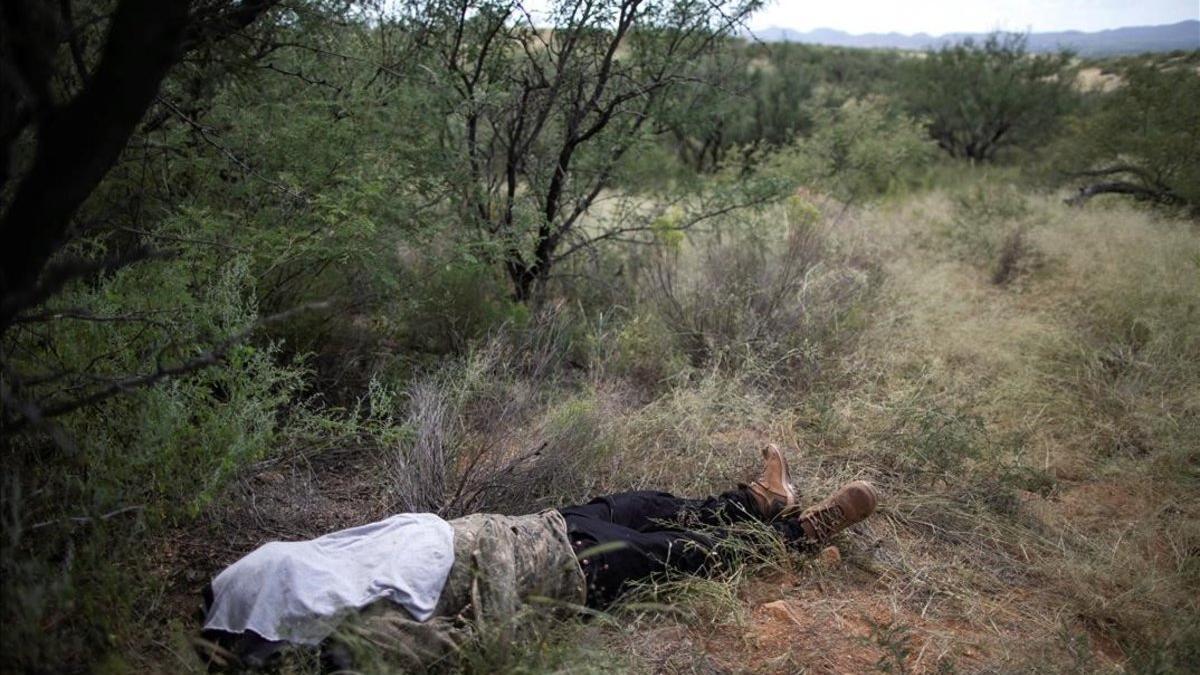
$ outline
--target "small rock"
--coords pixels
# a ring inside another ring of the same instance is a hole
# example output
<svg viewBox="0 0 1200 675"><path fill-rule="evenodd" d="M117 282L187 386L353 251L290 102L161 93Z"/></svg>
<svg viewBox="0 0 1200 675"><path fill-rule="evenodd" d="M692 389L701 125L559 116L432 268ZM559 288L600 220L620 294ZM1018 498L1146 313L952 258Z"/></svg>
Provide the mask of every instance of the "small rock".
<svg viewBox="0 0 1200 675"><path fill-rule="evenodd" d="M791 609L784 600L778 600L766 603L761 606L763 610L781 620L793 622L799 624L799 621Z"/></svg>
<svg viewBox="0 0 1200 675"><path fill-rule="evenodd" d="M830 546L823 549L819 554L818 559L821 566L827 569L833 569L840 566L842 559L840 551L836 546Z"/></svg>

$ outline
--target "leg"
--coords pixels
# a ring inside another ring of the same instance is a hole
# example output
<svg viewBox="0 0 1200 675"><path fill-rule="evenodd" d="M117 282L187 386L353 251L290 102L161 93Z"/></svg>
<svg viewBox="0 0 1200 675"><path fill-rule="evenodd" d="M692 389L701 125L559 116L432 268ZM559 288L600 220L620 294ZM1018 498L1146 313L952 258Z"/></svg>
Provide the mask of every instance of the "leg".
<svg viewBox="0 0 1200 675"><path fill-rule="evenodd" d="M706 534L681 530L640 531L601 519L565 514L572 546L579 556L579 561L587 583L587 605L604 608L636 582L671 571L689 574L698 574L710 571L722 563L712 555L718 539ZM587 550L602 544L620 544L615 548L596 553Z"/></svg>
<svg viewBox="0 0 1200 675"><path fill-rule="evenodd" d="M600 497L586 504L560 509L564 516L572 516L616 524L638 531L662 530L665 523L688 525L722 525L756 519L769 522L794 505L794 492L790 484L787 462L781 450L775 444L769 444L762 450L764 465L760 476L751 483L720 495L698 500L678 498L668 493L647 491L628 492Z"/></svg>
<svg viewBox="0 0 1200 675"><path fill-rule="evenodd" d="M803 534L793 520L776 518L794 503L794 494L788 480L786 461L778 447L771 445L763 449L765 463L762 475L754 482L723 494L702 499L683 499L664 492L629 492L600 497L586 504L560 509L567 523L568 533L588 583L588 604L600 607L611 602L633 582L670 570L693 574L704 572L727 561L712 558L718 542L732 535L724 526L752 520L767 521L786 541L793 541ZM617 548L581 556L589 548L613 542L621 545ZM692 531L701 526L709 526L704 532Z"/></svg>
<svg viewBox="0 0 1200 675"><path fill-rule="evenodd" d="M594 607L607 606L635 582L670 571L688 574L704 574L735 562L732 548L718 545L739 533L724 527L735 523L761 519L753 507L754 497L745 490L741 489L701 500L681 499L665 493L626 493L599 498L588 504L562 509L571 545L578 558L587 583L587 603ZM794 542L804 535L795 519L776 519L768 524L785 541ZM619 545L593 554L588 550L608 544ZM698 526L708 526L700 531L691 528Z"/></svg>
<svg viewBox="0 0 1200 675"><path fill-rule="evenodd" d="M760 518L752 495L744 489L739 489L703 499L685 499L663 492L642 491L621 493L599 497L584 505L567 507L560 510L570 523L572 519L590 519L613 524L641 532L663 529L668 524L693 524L720 525Z"/></svg>
<svg viewBox="0 0 1200 675"><path fill-rule="evenodd" d="M563 509L569 537L588 584L587 603L593 607L605 607L636 582L671 571L693 574L707 573L734 561L718 556L720 542L738 534L720 526L752 518L755 511L746 507L746 500L753 502L753 496L742 490L703 500L683 500L664 493L630 493L598 499L587 505ZM844 486L828 498L797 517L783 517L771 520L768 525L788 544L806 550L822 544L834 534L869 516L875 509L877 498L873 486L861 480ZM690 518L718 528L702 532L686 529ZM614 542L621 546L589 554L588 549ZM614 521L618 519L643 528L637 529Z"/></svg>

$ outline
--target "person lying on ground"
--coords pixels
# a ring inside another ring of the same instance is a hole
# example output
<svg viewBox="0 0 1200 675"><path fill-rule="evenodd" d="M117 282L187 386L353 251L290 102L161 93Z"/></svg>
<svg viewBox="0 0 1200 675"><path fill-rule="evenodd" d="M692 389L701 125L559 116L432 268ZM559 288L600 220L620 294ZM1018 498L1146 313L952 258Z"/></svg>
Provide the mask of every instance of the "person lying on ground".
<svg viewBox="0 0 1200 675"><path fill-rule="evenodd" d="M640 491L601 496L587 503L524 516L475 514L447 522L432 514L405 514L302 542L273 542L260 547L221 572L205 589L205 618L198 649L211 666L266 667L286 646L319 649L327 667L354 668L356 654L385 654L390 667L417 671L453 661L455 653L481 625L504 626L530 602L574 611L606 608L637 584L669 573L711 574L728 562L720 553L722 543L744 535L746 523L762 523L789 546L813 551L835 534L872 514L877 504L876 490L864 480L848 483L820 503L799 512L783 452L772 444L763 449L764 467L756 481L705 499L686 499L662 492Z"/></svg>

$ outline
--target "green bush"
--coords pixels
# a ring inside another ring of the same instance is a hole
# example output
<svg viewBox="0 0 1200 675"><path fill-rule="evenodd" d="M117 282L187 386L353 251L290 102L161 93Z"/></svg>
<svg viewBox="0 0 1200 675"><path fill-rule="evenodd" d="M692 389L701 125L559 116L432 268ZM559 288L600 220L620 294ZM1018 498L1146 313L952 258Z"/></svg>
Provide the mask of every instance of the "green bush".
<svg viewBox="0 0 1200 675"><path fill-rule="evenodd" d="M142 547L147 537L192 518L205 509L240 468L277 450L280 409L294 399L306 372L299 366L278 364L274 345L245 342L230 349L220 364L89 405L54 419L50 435L37 429L5 438L4 533L0 562L3 572L4 653L18 669L56 670L85 663L115 646L112 635L121 635L138 622L138 607L156 592L149 588ZM60 367L69 376L22 388L18 394L51 403L86 387L196 358L224 339L248 329L258 317L246 261L236 258L223 265L206 265L194 258L163 261L124 270L90 284L76 284L61 297L66 307L85 306L96 316L138 316L127 321L61 320L9 333L5 346L14 366ZM147 305L168 308L142 314Z"/></svg>
<svg viewBox="0 0 1200 675"><path fill-rule="evenodd" d="M601 365L609 367L617 373L630 377L635 381L652 388L675 375L685 372L688 366L687 359L680 350L677 337L661 316L651 313L633 315L621 327L615 337L601 336L601 341L610 341L613 352Z"/></svg>
<svg viewBox="0 0 1200 675"><path fill-rule="evenodd" d="M932 483L942 481L949 483L960 479L972 462L980 460L990 455L991 445L981 418L957 411L947 411L936 407L913 411L911 418L902 418L903 430L898 436L899 444L894 450L901 470L919 474Z"/></svg>
<svg viewBox="0 0 1200 675"><path fill-rule="evenodd" d="M1138 64L1122 72L1124 83L1114 91L1103 95L1092 111L1076 120L1070 135L1060 143L1057 163L1079 188L1078 202L1096 194L1112 193L1123 194L1145 201L1186 207L1200 214L1200 73L1189 67L1163 67Z"/></svg>
<svg viewBox="0 0 1200 675"><path fill-rule="evenodd" d="M939 227L941 234L948 241L950 250L959 258L971 264L992 269L994 282L1005 283L1018 273L1018 268L1029 264L1032 252L1024 238L1024 232L1034 221L1034 213L1026 198L1017 188L1008 185L1000 186L979 184L953 196L953 215Z"/></svg>
<svg viewBox="0 0 1200 675"><path fill-rule="evenodd" d="M797 134L811 129L812 120L806 105L812 97L820 71L799 58L804 55L785 47L763 54L734 43L695 64L690 75L695 81L687 84L657 114L659 123L670 132L669 142L682 165L697 173L714 172L728 164L753 166L756 150L786 146Z"/></svg>
<svg viewBox="0 0 1200 675"><path fill-rule="evenodd" d="M1013 146L1031 147L1052 135L1074 103L1074 74L1069 53L1029 54L1025 37L1017 34L992 34L980 43L970 38L907 62L902 88L904 97L912 114L925 120L930 137L951 156L981 161L992 161L1002 149Z"/></svg>
<svg viewBox="0 0 1200 675"><path fill-rule="evenodd" d="M463 354L472 343L506 322L520 328L529 320L529 308L512 300L506 281L497 274L494 267L469 260L453 260L441 264L436 260L421 263L402 277L408 288L395 310L395 321L404 344L410 350L430 354Z"/></svg>
<svg viewBox="0 0 1200 675"><path fill-rule="evenodd" d="M835 108L818 109L814 114L814 128L810 136L799 138L777 161L779 169L806 187L827 193L844 202L859 202L907 188L921 169L932 159L932 146L924 138L918 123L900 112L884 98L852 99Z"/></svg>

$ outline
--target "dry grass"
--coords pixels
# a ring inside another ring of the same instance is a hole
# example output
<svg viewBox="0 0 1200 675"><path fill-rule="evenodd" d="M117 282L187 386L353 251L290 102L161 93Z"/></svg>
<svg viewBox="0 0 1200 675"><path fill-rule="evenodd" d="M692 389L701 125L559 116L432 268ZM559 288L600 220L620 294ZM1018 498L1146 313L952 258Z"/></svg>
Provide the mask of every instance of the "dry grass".
<svg viewBox="0 0 1200 675"><path fill-rule="evenodd" d="M883 261L885 282L863 333L829 379L785 407L770 398L746 417L751 434L695 420L686 437L737 438L748 444L762 436L791 442L799 450L792 464L809 500L853 476L868 476L884 487L885 505L880 514L841 541L849 566L831 571L815 566L734 586L748 613L710 627L656 627L662 641L704 650L703 668L720 672L1013 672L1186 671L1196 666L1198 492L1196 470L1200 286L1200 239L1193 226L1125 207L1069 212L1050 196L1029 198L1018 223L1002 217L994 224L1000 235L1019 224L1038 264L1013 285L992 284L996 260L959 254L944 225L962 215L952 195L934 192L861 214L837 234L838 242ZM636 650L655 671L693 672L697 663L651 641ZM710 401L716 390L685 392Z"/></svg>
<svg viewBox="0 0 1200 675"><path fill-rule="evenodd" d="M1012 215L992 216L996 242L1015 230L1037 263L1003 286L992 282L997 259L963 253L946 234L946 224L964 215L955 196L935 192L861 214L834 233L834 246L882 261L884 285L850 350L823 364L826 377L785 396L753 386L753 378L712 371L635 409L614 433L626 451L613 452L614 476L634 477L632 486L659 486L688 493L716 489L750 473L753 457L745 450L767 439L789 443L802 495L811 500L852 477L871 477L884 488L885 507L877 517L841 541L849 567L830 571L810 564L762 579L742 578L727 583L741 605L730 605L729 590L675 598L684 608L723 603L708 621L657 619L636 632L609 631L611 650L638 655L638 669L660 672L840 672L870 670L897 672L1099 672L1141 668L1154 659L1179 669L1196 643L1188 618L1197 615L1195 448L1196 362L1197 235L1192 227L1128 208L1068 212L1052 197L1032 197ZM1131 370L1114 381L1105 363L1115 348Z"/></svg>
<svg viewBox="0 0 1200 675"><path fill-rule="evenodd" d="M1197 612L1196 529L1198 520L1195 461L1200 321L1200 240L1193 226L1122 207L1072 214L1047 197L1029 200L1035 224L1028 230L1030 243L1048 263L1020 288L1002 289L989 284L987 265L944 256L936 231L956 214L952 200L937 191L898 206L863 215L861 223L887 260L884 298L859 351L851 356L858 381L838 392L839 437L819 439L848 460L885 469L878 479L890 488L889 507L872 529L887 527L879 548L886 593L897 607L920 603L921 616L957 616L965 633L992 636L973 669L1122 667L1134 652L1152 651ZM960 460L947 471L916 450L941 447ZM937 425L905 423L931 411L950 421ZM913 461L898 464L890 459L898 453Z"/></svg>
<svg viewBox="0 0 1200 675"><path fill-rule="evenodd" d="M729 244L685 243L667 296L648 294L624 315L583 318L562 309L522 333L501 336L467 358L408 385L407 394L375 397L393 421L343 460L264 468L253 491L259 511L274 509L257 536L287 535L287 522L325 523L311 513L335 503L344 515L424 504L453 513L475 509L522 511L576 501L595 493L647 487L691 495L720 491L753 475L762 442L787 446L802 500L811 502L852 477L876 480L885 496L880 514L839 540L845 562L835 569L777 554L719 580L679 579L598 620L557 626L518 648L481 645L465 662L468 670L689 672L1084 672L1186 669L1197 650L1200 585L1200 369L1200 236L1193 225L1110 204L1069 211L1053 196L1021 197L1018 209L966 206L978 191L968 178L956 192L932 191L825 222L811 239L782 238L783 250L721 253L727 264L704 265ZM817 344L799 368L747 356L799 344L790 332L808 330ZM1001 284L992 283L1009 232L1021 232L1022 260L1036 259ZM761 342L734 358L692 359L688 331L704 333L705 345ZM245 529L201 565L204 575L248 549ZM810 281L819 275L831 280L859 274L882 280L850 294ZM269 495L275 486L281 494L336 491L284 512ZM722 323L719 314L737 311L762 330ZM777 211L763 217L777 227L788 215ZM740 269L743 254L764 269Z"/></svg>

